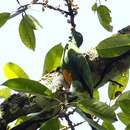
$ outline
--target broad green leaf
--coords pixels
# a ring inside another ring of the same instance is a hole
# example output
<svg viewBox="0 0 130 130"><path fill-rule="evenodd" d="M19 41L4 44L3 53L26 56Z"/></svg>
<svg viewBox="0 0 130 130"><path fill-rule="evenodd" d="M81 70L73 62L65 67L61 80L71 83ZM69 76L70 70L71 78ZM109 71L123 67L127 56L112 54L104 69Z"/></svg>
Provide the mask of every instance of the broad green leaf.
<svg viewBox="0 0 130 130"><path fill-rule="evenodd" d="M30 117L28 116L20 116L20 117L16 119L15 126L15 127L19 125L25 121Z"/></svg>
<svg viewBox="0 0 130 130"><path fill-rule="evenodd" d="M21 67L14 63L9 62L5 64L4 67L4 73L7 79L20 78L24 78L28 79L29 77L24 71Z"/></svg>
<svg viewBox="0 0 130 130"><path fill-rule="evenodd" d="M130 91L127 91L125 92L121 95L120 95L118 99L117 98L115 105L116 103L119 107L120 105L120 107L124 113L128 114L129 116L130 114Z"/></svg>
<svg viewBox="0 0 130 130"><path fill-rule="evenodd" d="M112 32L113 28L110 24L112 20L110 15L111 11L105 6L103 5L101 5L97 7L97 14L101 25L108 31Z"/></svg>
<svg viewBox="0 0 130 130"><path fill-rule="evenodd" d="M119 105L123 112L130 116L130 99L124 99L119 101Z"/></svg>
<svg viewBox="0 0 130 130"><path fill-rule="evenodd" d="M103 122L102 126L105 128L107 129L105 130L115 130L114 125L111 123L107 122Z"/></svg>
<svg viewBox="0 0 130 130"><path fill-rule="evenodd" d="M92 11L96 12L98 7L97 8L97 3L95 3L92 7Z"/></svg>
<svg viewBox="0 0 130 130"><path fill-rule="evenodd" d="M33 23L34 30L35 28L37 30L38 27L43 28L42 26L36 18L30 15L28 15L28 18L33 21L30 23Z"/></svg>
<svg viewBox="0 0 130 130"><path fill-rule="evenodd" d="M125 130L130 130L130 124L126 126L128 127L125 128Z"/></svg>
<svg viewBox="0 0 130 130"><path fill-rule="evenodd" d="M110 100L114 99L118 96L120 96L117 94L121 94L126 87L129 79L129 70L128 70L124 72L119 75L112 80L118 82L116 83L112 82L109 83L108 94L108 95L110 99ZM118 85L121 84L123 86ZM120 84L116 84L118 83L119 83Z"/></svg>
<svg viewBox="0 0 130 130"><path fill-rule="evenodd" d="M91 119L86 117L85 120L86 118L87 122L97 130L107 130L102 126L100 125L96 122Z"/></svg>
<svg viewBox="0 0 130 130"><path fill-rule="evenodd" d="M51 91L46 87L38 82L33 80L26 79L20 78L14 78L16 79L12 79L8 80L1 85L7 86L7 87L16 91L23 92L25 92L33 94L39 94L45 96L47 96L52 95Z"/></svg>
<svg viewBox="0 0 130 130"><path fill-rule="evenodd" d="M71 32L75 42L76 46L79 47L81 46L83 42L83 38L82 34L74 29L71 29Z"/></svg>
<svg viewBox="0 0 130 130"><path fill-rule="evenodd" d="M79 115L80 113L80 117L81 115L84 119L85 120L89 123L89 125L93 126L96 130L107 130L102 126L100 125L96 122L86 116L81 110L77 109L76 111Z"/></svg>
<svg viewBox="0 0 130 130"><path fill-rule="evenodd" d="M98 100L100 99L100 97L98 89L94 89L93 93L93 97Z"/></svg>
<svg viewBox="0 0 130 130"><path fill-rule="evenodd" d="M99 55L99 56L108 58L115 57L119 56L125 53L129 50L130 50L130 34L118 34L116 35L115 35L111 37L107 38L99 43L96 48Z"/></svg>
<svg viewBox="0 0 130 130"><path fill-rule="evenodd" d="M30 49L35 50L35 40L36 42L35 37L34 31L35 25L31 19L27 16L23 16L23 18L20 23L19 26L19 31L20 37L25 46Z"/></svg>
<svg viewBox="0 0 130 130"><path fill-rule="evenodd" d="M122 95L121 94L117 100L118 102L126 99L130 99L130 91L128 91L124 92Z"/></svg>
<svg viewBox="0 0 130 130"><path fill-rule="evenodd" d="M102 102L98 101L94 99L89 100L87 99L85 100L83 100L79 102L79 106L82 110L82 108L89 110L91 113L105 121L113 122L117 120L116 117L115 113L111 107L106 104Z"/></svg>
<svg viewBox="0 0 130 130"><path fill-rule="evenodd" d="M8 98L11 94L11 89L10 89L6 87L5 88L1 88L0 91L0 98Z"/></svg>
<svg viewBox="0 0 130 130"><path fill-rule="evenodd" d="M120 119L120 121L126 125L130 124L130 116L122 112L121 112L117 114L119 119Z"/></svg>
<svg viewBox="0 0 130 130"><path fill-rule="evenodd" d="M2 13L0 13L0 27L2 27L7 21L10 17L10 13L4 12Z"/></svg>
<svg viewBox="0 0 130 130"><path fill-rule="evenodd" d="M56 117L54 118L53 118L49 120L42 124L41 128L39 129L42 130L59 130L60 128L60 122L58 118Z"/></svg>
<svg viewBox="0 0 130 130"><path fill-rule="evenodd" d="M50 72L54 70L61 65L62 54L63 52L63 48L61 44L59 44L50 49L46 55L44 63L43 74L49 73Z"/></svg>
<svg viewBox="0 0 130 130"><path fill-rule="evenodd" d="M123 93L117 98L115 103L112 107L115 111L119 106L119 102L123 100L130 99L130 91L127 91Z"/></svg>

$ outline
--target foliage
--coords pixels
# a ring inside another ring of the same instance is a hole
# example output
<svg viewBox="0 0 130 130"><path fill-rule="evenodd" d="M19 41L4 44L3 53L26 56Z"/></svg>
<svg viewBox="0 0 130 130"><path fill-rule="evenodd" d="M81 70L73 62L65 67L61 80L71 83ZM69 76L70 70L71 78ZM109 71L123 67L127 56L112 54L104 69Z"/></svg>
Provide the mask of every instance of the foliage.
<svg viewBox="0 0 130 130"><path fill-rule="evenodd" d="M70 116L77 112L90 126L94 130L115 130L113 123L120 120L126 126L125 130L130 130L130 91L123 92L126 89L129 78L130 56L130 41L129 26L116 34L102 40L96 47L95 51L97 52L96 59L93 59L93 55L81 52L80 47L84 43L82 33L76 30L75 16L78 14L78 5L74 3L74 1L65 0L64 5L69 10L65 10L59 7L55 7L49 4L48 0L44 0L40 3L39 0L32 0L30 4L21 5L19 0L16 0L19 6L15 13L5 12L0 13L0 27L6 24L7 21L18 15L23 16L19 24L19 35L23 44L29 49L35 51L36 47L36 41L35 32L39 27L42 28L42 26L36 18L27 12L32 6L41 5L44 12L47 8L59 12L67 18L68 23L71 26L68 41L64 47L61 43L57 44L48 51L45 57L42 78L38 81L32 80L20 66L14 63L9 62L4 65L4 73L7 80L0 85L5 87L0 89L0 97L5 99L0 106L1 112L2 114L0 122L0 130L6 130L8 126L10 130L28 129L37 130L35 129L45 130L62 130L69 129L74 130L76 126L82 124L83 122L75 124L71 121ZM92 5L92 11L97 14L99 22L106 31L112 32L113 26L111 25L112 19L110 15L111 11L107 6L102 4L101 1L97 2ZM98 90L104 80L106 85L109 81L108 90L109 103L100 100L100 94ZM67 126L62 126L62 119L66 120L68 124ZM14 121L17 121L10 128L9 124ZM19 94L12 94L12 90L14 90ZM115 111L120 108L119 114ZM119 67L115 65L119 62ZM97 70L92 66L97 66ZM55 88L56 92L51 90ZM103 122L102 125L99 121Z"/></svg>

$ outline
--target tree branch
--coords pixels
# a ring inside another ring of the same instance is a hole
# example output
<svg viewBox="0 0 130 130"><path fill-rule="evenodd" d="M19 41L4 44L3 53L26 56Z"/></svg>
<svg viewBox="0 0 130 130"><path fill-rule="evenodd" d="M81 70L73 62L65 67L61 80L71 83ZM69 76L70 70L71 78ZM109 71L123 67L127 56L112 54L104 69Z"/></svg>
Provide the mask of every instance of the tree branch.
<svg viewBox="0 0 130 130"><path fill-rule="evenodd" d="M27 95L19 93L20 94L15 94L10 97L1 104L0 107L2 115L1 119L0 120L0 130L5 130L7 129L7 125L11 122L22 116L25 116L29 114L36 113L41 113L37 115L36 116L35 118L33 117L15 128L12 129L15 130L22 130L19 128L24 128L25 126L30 127L34 124L35 124L35 127L39 127L40 123L45 121L49 119L55 115L59 112L60 112L60 107L59 102L53 99L45 97L36 96L28 97ZM55 104L55 108L49 106L54 106Z"/></svg>
<svg viewBox="0 0 130 130"><path fill-rule="evenodd" d="M125 53L120 56L113 58L102 58L98 56L95 49L89 52L87 52L86 57L90 65L91 70L92 72L93 80L95 83L94 87L100 87L107 83L107 82L111 80L118 75L122 73L128 69L129 69L130 65L130 50L129 50ZM94 54L95 52L96 54L96 55Z"/></svg>
<svg viewBox="0 0 130 130"><path fill-rule="evenodd" d="M76 8L73 8L73 0L65 0L67 4L69 14L70 18L70 23L73 29L75 29L76 25L74 21L75 16L77 13L77 11L78 7L76 5Z"/></svg>

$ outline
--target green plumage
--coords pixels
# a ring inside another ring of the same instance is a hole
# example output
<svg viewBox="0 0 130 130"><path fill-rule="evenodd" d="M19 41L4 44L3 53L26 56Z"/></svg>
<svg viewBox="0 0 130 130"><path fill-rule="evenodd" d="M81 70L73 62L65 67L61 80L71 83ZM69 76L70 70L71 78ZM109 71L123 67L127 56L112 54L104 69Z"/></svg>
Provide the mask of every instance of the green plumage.
<svg viewBox="0 0 130 130"><path fill-rule="evenodd" d="M87 61L85 57L80 53L71 48L69 48L69 45L65 52L64 60L63 64L62 68L63 66L63 69L67 69L71 71L72 75L72 80L74 81L76 80L80 82L81 83L84 90L87 90L88 94L89 92L90 97L92 97L93 89L93 84L92 80L91 73L88 62ZM72 85L75 87L78 87L76 86ZM81 84L80 87L81 89Z"/></svg>

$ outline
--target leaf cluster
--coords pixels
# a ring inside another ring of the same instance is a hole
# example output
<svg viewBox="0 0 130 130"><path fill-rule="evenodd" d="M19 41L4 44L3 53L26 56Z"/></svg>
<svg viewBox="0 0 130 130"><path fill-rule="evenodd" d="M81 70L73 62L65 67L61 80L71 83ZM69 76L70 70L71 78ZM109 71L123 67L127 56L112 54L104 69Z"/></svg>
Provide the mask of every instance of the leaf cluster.
<svg viewBox="0 0 130 130"><path fill-rule="evenodd" d="M123 72L120 73L116 76L109 79L108 91L109 103L105 103L100 100L100 96L98 88L100 87L99 84L101 84L112 64L120 60L123 56L130 55L130 34L123 33L114 35L107 38L103 40L96 46L96 50L100 58L104 59L108 59L112 61L105 68L102 75L100 75L101 79L100 79L98 84L94 84L92 71L88 61L86 57L79 51L79 47L83 44L83 38L82 34L75 29L76 25L74 22L74 18L76 14L73 14L75 10L71 8L73 3L70 3L66 0L68 11L62 10L59 8L55 8L52 6L47 6L48 2L46 2L46 7L63 13L70 17L71 28L71 37L69 40L72 46L68 49L68 44L64 47L60 43L51 48L46 55L45 58L43 70L43 77L48 83L43 83L30 79L30 77L21 67L14 63L9 62L4 65L4 74L7 79L4 83L0 84L7 87L0 89L0 97L5 99L6 102L12 94L12 89L20 93L24 93L29 99L35 99L35 103L32 106L35 104L40 108L35 113L31 112L29 114L25 114L25 110L19 117L15 118L16 122L12 128L8 125L15 119L9 121L4 127L8 127L12 130L17 130L22 128L26 126L25 130L29 127L33 130L35 127L41 130L54 130L67 129L71 128L73 130L76 125L77 124L73 124L69 117L76 112L83 117L85 122L86 122L95 130L115 130L113 123L120 120L126 126L125 130L130 130L130 91L124 92L128 82L129 76L129 72L128 68ZM42 27L36 18L26 13L27 8L31 4L29 4L20 7L18 11L12 17L11 13L6 12L0 13L0 28L11 18L20 14L21 14L22 18L19 24L19 35L23 44L28 48L34 51L36 47L35 29L36 31L38 27ZM100 4L100 6L96 3L92 6L92 10L97 13L98 18L100 23L106 30L111 32L113 28L111 24L112 19L110 15L111 11L107 6ZM11 114L9 116L15 115L15 111L19 107L16 102L16 106L10 110ZM65 76L63 72L64 68L70 69L69 75ZM65 118L68 124L67 127L62 125L61 119ZM39 4L45 6L45 3L38 3L37 1L33 1L33 4ZM69 108L73 109L74 108L73 112L68 112ZM57 89L54 93L51 86ZM67 84L66 79L69 80L70 86ZM119 107L121 111L117 113L116 111ZM72 86L74 91L69 91ZM5 110L0 110L5 114L6 114ZM65 52L67 49L67 57L65 58L66 54ZM0 125L0 128L3 129L3 126ZM30 107L33 111L35 108ZM34 128L33 124L37 124ZM1 117L5 120L6 117ZM21 105L26 106L25 103ZM130 29L124 29L128 31ZM72 76L72 72L73 74L75 77ZM91 95L90 97L87 95ZM50 77L51 79L49 82ZM77 7L76 10L77 13Z"/></svg>

